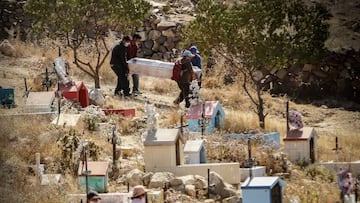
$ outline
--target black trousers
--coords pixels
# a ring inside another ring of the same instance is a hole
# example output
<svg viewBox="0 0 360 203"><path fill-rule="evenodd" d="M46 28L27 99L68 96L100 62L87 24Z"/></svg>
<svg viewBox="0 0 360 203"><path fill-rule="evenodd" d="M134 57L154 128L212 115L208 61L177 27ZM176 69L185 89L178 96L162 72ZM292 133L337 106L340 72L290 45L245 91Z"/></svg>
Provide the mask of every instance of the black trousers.
<svg viewBox="0 0 360 203"><path fill-rule="evenodd" d="M189 98L190 90L190 84L188 83L180 83L178 82L177 84L181 91L180 91L179 95L175 101L176 101L176 103L180 104L184 99L185 101L185 107L188 108L190 107L190 102Z"/></svg>
<svg viewBox="0 0 360 203"><path fill-rule="evenodd" d="M117 76L117 84L114 92L115 94L119 94L122 89L124 95L126 96L130 95L129 81L126 72L122 70L120 66L113 66L112 69L115 73Z"/></svg>

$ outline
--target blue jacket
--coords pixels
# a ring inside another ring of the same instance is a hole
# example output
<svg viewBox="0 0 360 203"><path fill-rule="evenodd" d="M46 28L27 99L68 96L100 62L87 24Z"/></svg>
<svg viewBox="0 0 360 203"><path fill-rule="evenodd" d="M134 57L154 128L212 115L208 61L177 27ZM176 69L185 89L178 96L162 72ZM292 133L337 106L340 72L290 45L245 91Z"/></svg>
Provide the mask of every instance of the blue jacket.
<svg viewBox="0 0 360 203"><path fill-rule="evenodd" d="M202 60L200 55L199 54L195 54L195 55L191 60L191 62L193 66L197 66L198 68L202 69Z"/></svg>

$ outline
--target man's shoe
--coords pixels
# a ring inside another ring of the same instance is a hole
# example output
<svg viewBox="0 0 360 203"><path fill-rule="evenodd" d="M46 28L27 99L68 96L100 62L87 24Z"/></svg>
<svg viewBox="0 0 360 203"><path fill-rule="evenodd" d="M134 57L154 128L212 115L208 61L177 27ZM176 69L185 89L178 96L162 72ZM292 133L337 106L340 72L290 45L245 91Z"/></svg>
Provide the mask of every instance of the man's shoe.
<svg viewBox="0 0 360 203"><path fill-rule="evenodd" d="M132 92L132 94L137 95L141 95L143 93L141 91L137 90L136 90Z"/></svg>
<svg viewBox="0 0 360 203"><path fill-rule="evenodd" d="M115 91L114 94L114 96L119 96L119 92L117 91Z"/></svg>

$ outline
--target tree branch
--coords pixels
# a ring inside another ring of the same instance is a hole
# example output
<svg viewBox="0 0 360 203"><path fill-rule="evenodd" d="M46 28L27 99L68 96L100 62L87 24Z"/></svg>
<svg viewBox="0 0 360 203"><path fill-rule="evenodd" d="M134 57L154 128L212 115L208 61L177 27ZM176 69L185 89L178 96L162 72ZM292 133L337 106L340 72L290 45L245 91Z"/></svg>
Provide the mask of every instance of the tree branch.
<svg viewBox="0 0 360 203"><path fill-rule="evenodd" d="M214 49L223 57L227 60L231 62L231 64L235 66L237 70L238 70L243 73L244 78L242 86L246 93L249 97L253 104L255 104L257 106L259 105L256 101L252 95L249 91L246 84L247 84L247 80L248 74L251 75L250 73L246 73L246 72L243 67L233 62L236 60L233 57L233 55L228 55L223 53L226 53L224 49L220 50L219 50L216 48ZM250 72L251 71L245 68L247 70ZM240 63L242 63L241 61Z"/></svg>

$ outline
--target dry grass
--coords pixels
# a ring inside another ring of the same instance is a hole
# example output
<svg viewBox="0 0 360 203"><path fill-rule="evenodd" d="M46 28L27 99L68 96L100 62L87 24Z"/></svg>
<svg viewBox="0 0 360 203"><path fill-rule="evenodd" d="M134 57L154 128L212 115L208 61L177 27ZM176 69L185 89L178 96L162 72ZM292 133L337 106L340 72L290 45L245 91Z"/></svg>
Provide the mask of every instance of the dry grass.
<svg viewBox="0 0 360 203"><path fill-rule="evenodd" d="M0 176L2 181L2 185L0 188L0 192L3 194L0 199L5 202L49 202L50 199L56 202L60 202L65 191L63 187L48 187L44 188L40 187L37 177L31 175L28 168L35 164L35 153L39 152L43 157L54 157L55 159L59 151L54 140L56 140L54 133L43 135L40 134L47 131L49 116L38 116L24 117L20 116L16 117L2 116L0 118L0 126L1 130L0 135L1 139L0 160L2 164L0 168Z"/></svg>
<svg viewBox="0 0 360 203"><path fill-rule="evenodd" d="M172 110L165 115L160 115L159 122L159 126L161 127L168 128L172 126L175 126L180 125L180 116L179 111L175 110ZM184 124L186 121L184 117L184 119Z"/></svg>
<svg viewBox="0 0 360 203"><path fill-rule="evenodd" d="M360 141L358 133L353 131L352 132L350 128L349 131L343 132L337 132L322 134L318 140L318 152L319 160L324 161L336 161L343 162L360 160ZM335 150L335 137L338 136L338 146L342 149L337 152Z"/></svg>
<svg viewBox="0 0 360 203"><path fill-rule="evenodd" d="M235 132L237 133L246 132L252 129L256 129L259 127L258 120L257 116L254 114L250 112L246 113L244 112L240 113L237 111L227 111L224 123L224 130L228 132Z"/></svg>
<svg viewBox="0 0 360 203"><path fill-rule="evenodd" d="M0 200L11 202L61 202L63 194L67 191L78 191L76 180L65 175L66 184L61 188L51 188L39 189L37 180L28 174L27 167L35 163L35 153L38 152L59 161L60 152L55 142L57 129L47 126L50 119L42 116L29 118L19 117L8 117L0 116L0 160L3 164L0 168L0 180L6 180L0 188L1 194L11 194L15 192L20 195L8 195L4 197L0 196ZM220 100L226 111L224 127L225 132L239 133L248 132L259 130L258 117L253 111L254 107L242 89L240 82L225 87L219 74L212 77L204 77L202 95L206 100ZM319 130L318 149L319 160L352 161L360 159L360 141L358 137L358 131L350 128L340 131ZM333 182L329 184L324 180L318 180L318 184L308 180L312 178L305 176L303 171L298 171L298 174L292 174L291 180L285 180L289 183L285 190L285 199L289 200L291 196L298 196L301 202L334 202L338 197L338 191ZM265 92L264 96L266 112L270 114L266 117L266 132L278 131L284 137L286 130L286 125L284 115L286 98L274 98ZM209 157L214 157L215 161L224 160L231 160L240 161L246 159L246 146L240 142L232 143L223 141L220 136L216 139L206 138L208 144L220 144L221 147L212 147L208 148ZM49 48L45 48L19 43L18 54L24 56L36 56L40 58L39 66L43 73L45 67L49 67L57 54L56 46L49 43ZM157 79L141 76L140 83L141 90L152 92L158 95L175 96L179 91L176 83L170 80ZM332 116L332 111L317 108L307 105L300 105L290 102L291 109L297 110L304 115L304 124L322 123L326 117ZM136 135L146 127L144 123L122 118L116 120L121 135ZM178 124L180 119L177 110L164 110L159 119L159 126L168 127ZM106 62L101 70L101 84L115 84L115 75ZM102 156L106 157L111 156L110 145L100 137L86 133L86 135L103 147ZM121 108L126 104L109 97L103 107L108 108ZM343 150L337 154L333 152L335 136L339 136L339 144ZM73 66L71 74L92 81L76 68ZM253 154L262 159L266 159L267 155L255 148ZM71 62L71 51L63 50L64 58ZM136 111L144 114L143 109L139 107Z"/></svg>

